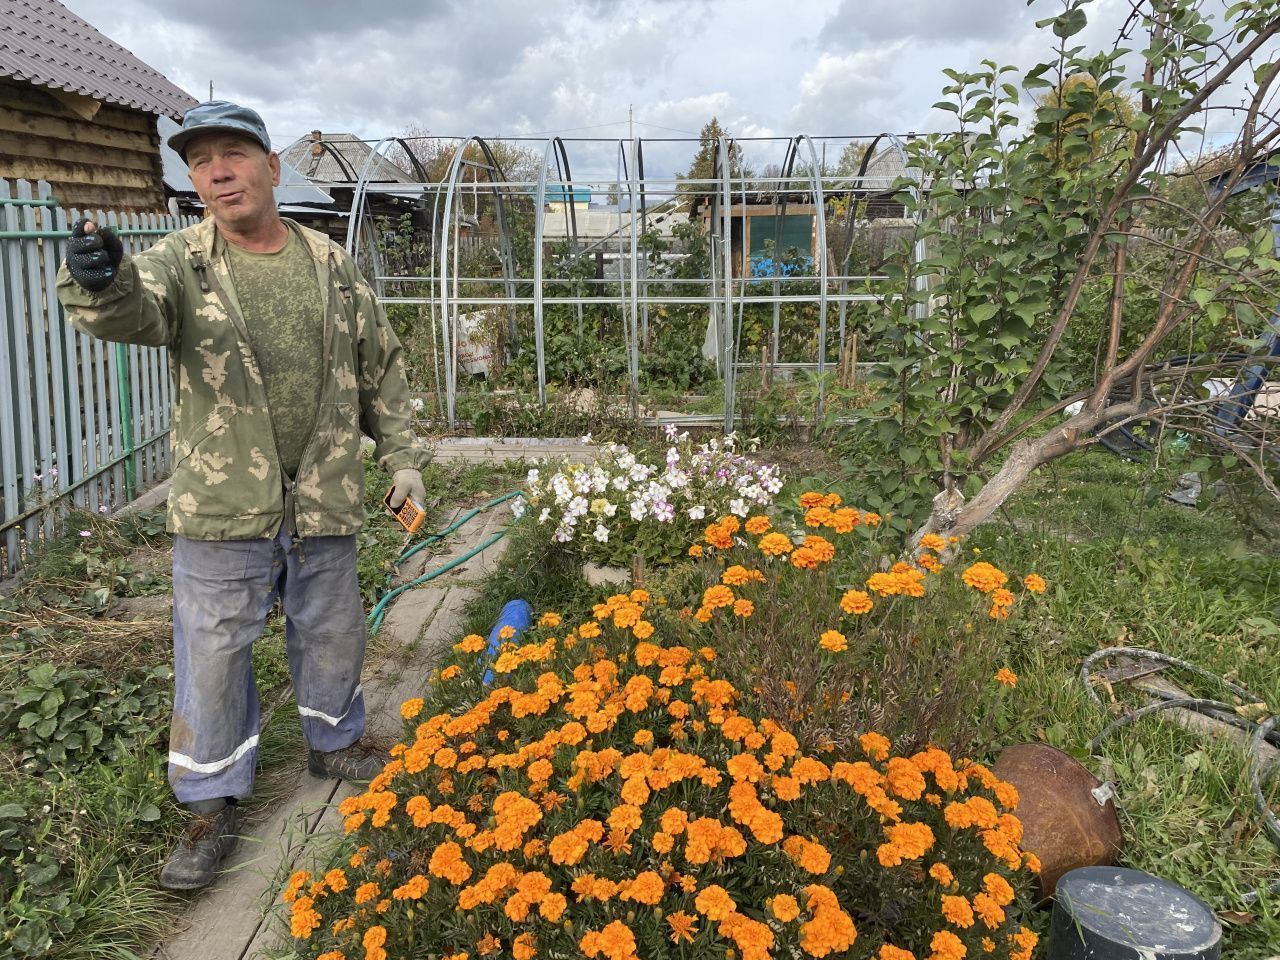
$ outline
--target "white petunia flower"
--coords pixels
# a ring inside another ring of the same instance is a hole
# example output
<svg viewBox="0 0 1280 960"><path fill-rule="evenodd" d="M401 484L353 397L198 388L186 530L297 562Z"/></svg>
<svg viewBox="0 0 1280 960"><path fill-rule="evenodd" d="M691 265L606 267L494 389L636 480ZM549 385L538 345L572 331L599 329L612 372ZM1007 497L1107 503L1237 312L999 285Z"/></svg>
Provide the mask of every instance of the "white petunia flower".
<svg viewBox="0 0 1280 960"><path fill-rule="evenodd" d="M607 542L609 538L609 531L602 523L597 525L593 534L594 538L601 543Z"/></svg>

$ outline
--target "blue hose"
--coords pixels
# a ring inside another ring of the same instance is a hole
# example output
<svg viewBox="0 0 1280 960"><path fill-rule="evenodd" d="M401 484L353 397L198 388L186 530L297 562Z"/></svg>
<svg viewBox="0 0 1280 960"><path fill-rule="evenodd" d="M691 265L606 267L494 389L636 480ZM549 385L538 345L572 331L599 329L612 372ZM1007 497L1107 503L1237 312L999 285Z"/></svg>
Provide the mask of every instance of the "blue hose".
<svg viewBox="0 0 1280 960"><path fill-rule="evenodd" d="M515 599L508 602L502 609L497 620L489 634L485 656L491 663L496 657L504 641L500 636L502 628L508 626L512 627L516 637L532 624L532 609L529 603L522 599ZM487 669L481 681L484 686L488 686L492 681L494 676L492 669Z"/></svg>

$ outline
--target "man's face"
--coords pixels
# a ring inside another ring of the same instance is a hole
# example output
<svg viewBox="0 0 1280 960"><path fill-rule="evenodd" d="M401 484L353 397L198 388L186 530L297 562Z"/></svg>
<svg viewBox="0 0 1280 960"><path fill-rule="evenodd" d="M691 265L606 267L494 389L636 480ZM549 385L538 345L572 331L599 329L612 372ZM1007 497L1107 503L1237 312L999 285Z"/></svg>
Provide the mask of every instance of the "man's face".
<svg viewBox="0 0 1280 960"><path fill-rule="evenodd" d="M218 224L236 231L251 229L276 214L273 187L279 183L280 163L276 152L268 153L252 139L234 134L211 133L193 140L187 147L186 158L190 178L198 194Z"/></svg>

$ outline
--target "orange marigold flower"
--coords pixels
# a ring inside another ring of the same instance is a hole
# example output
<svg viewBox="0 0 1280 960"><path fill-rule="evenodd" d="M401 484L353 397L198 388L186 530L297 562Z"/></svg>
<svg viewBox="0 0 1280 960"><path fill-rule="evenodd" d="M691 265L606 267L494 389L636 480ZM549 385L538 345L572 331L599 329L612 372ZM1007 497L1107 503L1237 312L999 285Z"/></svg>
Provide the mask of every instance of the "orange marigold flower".
<svg viewBox="0 0 1280 960"><path fill-rule="evenodd" d="M992 604L996 606L1009 607L1013 605L1014 601L1014 596L1010 591L1004 588L998 588L992 592L991 597Z"/></svg>
<svg viewBox="0 0 1280 960"><path fill-rule="evenodd" d="M452 679L461 673L461 667L456 664L452 664L442 670L439 676L441 680L447 681Z"/></svg>
<svg viewBox="0 0 1280 960"><path fill-rule="evenodd" d="M750 582L751 578L750 572L744 566L735 564L727 568L721 576L721 583L728 586L740 586Z"/></svg>
<svg viewBox="0 0 1280 960"><path fill-rule="evenodd" d="M720 523L716 522L707 526L704 532L704 538L707 543L720 549L728 549L733 545L732 532Z"/></svg>
<svg viewBox="0 0 1280 960"><path fill-rule="evenodd" d="M1016 687L1019 678L1015 673L1006 667L1001 667L994 676L994 679L1001 684L1011 687Z"/></svg>
<svg viewBox="0 0 1280 960"><path fill-rule="evenodd" d="M591 639L600 636L601 630L599 623L595 621L587 621L580 626L578 630L579 635L585 639Z"/></svg>
<svg viewBox="0 0 1280 960"><path fill-rule="evenodd" d="M424 698L412 698L403 702L400 709L401 715L406 720L415 718L421 711L424 705Z"/></svg>
<svg viewBox="0 0 1280 960"><path fill-rule="evenodd" d="M833 521L833 515L830 509L824 506L820 506L809 509L806 513L805 518L806 526L817 528L830 525Z"/></svg>
<svg viewBox="0 0 1280 960"><path fill-rule="evenodd" d="M703 547L699 544L693 544L688 551L688 555L697 558L703 557Z"/></svg>
<svg viewBox="0 0 1280 960"><path fill-rule="evenodd" d="M867 589L881 596L892 596L902 593L902 584L899 577L895 573L878 572L871 575L866 582Z"/></svg>
<svg viewBox="0 0 1280 960"><path fill-rule="evenodd" d="M735 596L730 588L721 584L716 584L706 589L703 594L702 605L707 608L714 610L720 607L732 606Z"/></svg>
<svg viewBox="0 0 1280 960"><path fill-rule="evenodd" d="M1006 918L1004 909L990 893L983 892L975 895L973 899L973 907L974 911L988 929L994 930L999 928L1004 922Z"/></svg>
<svg viewBox="0 0 1280 960"><path fill-rule="evenodd" d="M850 508L840 508L832 512L832 516L829 526L836 533L842 535L849 533L863 521L857 510Z"/></svg>
<svg viewBox="0 0 1280 960"><path fill-rule="evenodd" d="M496 953L501 949L501 942L497 937L491 934L487 934L476 943L477 953L483 956Z"/></svg>
<svg viewBox="0 0 1280 960"><path fill-rule="evenodd" d="M929 870L929 875L944 887L950 887L954 882L954 876L951 870L943 863L934 863Z"/></svg>
<svg viewBox="0 0 1280 960"><path fill-rule="evenodd" d="M454 645L454 649L463 653L478 653L486 649L487 645L485 638L477 634L470 634L465 637L458 643Z"/></svg>
<svg viewBox="0 0 1280 960"><path fill-rule="evenodd" d="M820 563L817 553L808 546L802 545L791 554L790 561L791 565L798 569L815 569Z"/></svg>
<svg viewBox="0 0 1280 960"><path fill-rule="evenodd" d="M800 907L795 897L788 894L779 894L766 901L768 908L775 918L784 923L790 922L798 917L800 912Z"/></svg>
<svg viewBox="0 0 1280 960"><path fill-rule="evenodd" d="M513 625L505 625L499 629L498 638L503 641L511 640L515 635L516 631Z"/></svg>
<svg viewBox="0 0 1280 960"><path fill-rule="evenodd" d="M753 615L755 609L754 604L751 600L744 598L738 598L733 605L733 614L744 619Z"/></svg>
<svg viewBox="0 0 1280 960"><path fill-rule="evenodd" d="M926 788L926 783L920 771L910 759L895 757L889 761L886 771L885 780L891 792L897 796L905 799L916 800L922 796Z"/></svg>
<svg viewBox="0 0 1280 960"><path fill-rule="evenodd" d="M822 633L819 639L820 645L822 648L831 652L841 652L847 649L847 640L845 635L835 630L829 630Z"/></svg>
<svg viewBox="0 0 1280 960"><path fill-rule="evenodd" d="M891 742L881 734L873 732L869 732L860 736L859 741L862 750L874 760L882 762L887 759L891 748Z"/></svg>
<svg viewBox="0 0 1280 960"><path fill-rule="evenodd" d="M514 960L531 960L536 955L535 940L534 934L526 932L519 935L513 940L511 949Z"/></svg>
<svg viewBox="0 0 1280 960"><path fill-rule="evenodd" d="M677 911L666 916L666 921L671 929L671 940L677 944L682 941L692 942L697 933L697 918L683 911Z"/></svg>
<svg viewBox="0 0 1280 960"><path fill-rule="evenodd" d="M644 640L653 635L655 629L652 623L646 620L638 620L631 629L635 637L640 640Z"/></svg>
<svg viewBox="0 0 1280 960"><path fill-rule="evenodd" d="M1008 581L1007 575L986 561L979 561L968 567L962 574L962 579L964 583L984 593L990 593L1002 586Z"/></svg>
<svg viewBox="0 0 1280 960"><path fill-rule="evenodd" d="M778 556L790 553L794 548L790 538L780 533L768 533L761 538L758 545L761 552L767 556Z"/></svg>
<svg viewBox="0 0 1280 960"><path fill-rule="evenodd" d="M891 824L886 830L887 842L877 848L877 858L883 867L894 867L906 861L920 858L934 845L935 837L932 830L927 824L916 822L904 822Z"/></svg>
<svg viewBox="0 0 1280 960"><path fill-rule="evenodd" d="M917 558L919 565L931 573L938 574L944 569L943 565L934 554L925 552L920 554Z"/></svg>
<svg viewBox="0 0 1280 960"><path fill-rule="evenodd" d="M538 626L553 628L559 626L562 621L561 615L553 611L547 611L538 619Z"/></svg>
<svg viewBox="0 0 1280 960"><path fill-rule="evenodd" d="M943 895L941 899L941 913L948 922L960 928L967 928L974 925L974 912L968 900L962 896Z"/></svg>
<svg viewBox="0 0 1280 960"><path fill-rule="evenodd" d="M380 890L378 883L370 881L358 886L353 897L356 904L361 904L372 901L378 898Z"/></svg>
<svg viewBox="0 0 1280 960"><path fill-rule="evenodd" d="M1038 935L1024 927L1020 927L1018 931L1012 935L1011 940L1017 945L1019 949L1010 953L1010 960L1030 960L1034 950L1039 941Z"/></svg>
<svg viewBox="0 0 1280 960"><path fill-rule="evenodd" d="M411 899L416 900L421 898L429 890L429 881L427 877L421 874L416 874L406 882L393 890L392 896L398 900Z"/></svg>
<svg viewBox="0 0 1280 960"><path fill-rule="evenodd" d="M1034 573L1030 573L1024 578L1023 583L1026 590L1035 593L1045 593L1047 586L1046 581L1040 576Z"/></svg>
<svg viewBox="0 0 1280 960"><path fill-rule="evenodd" d="M842 595L840 602L841 609L847 614L858 615L870 612L874 604L869 594L864 591L850 589Z"/></svg>
<svg viewBox="0 0 1280 960"><path fill-rule="evenodd" d="M988 612L989 618L999 620L1008 619L1010 614L1010 607L993 602Z"/></svg>
<svg viewBox="0 0 1280 960"><path fill-rule="evenodd" d="M877 960L916 960L915 956L911 951L888 944L883 944L877 956Z"/></svg>
<svg viewBox="0 0 1280 960"><path fill-rule="evenodd" d="M745 523L744 528L745 532L754 536L762 535L770 530L771 523L768 517L763 515L758 515L750 517Z"/></svg>
<svg viewBox="0 0 1280 960"><path fill-rule="evenodd" d="M927 960L961 960L966 956L967 950L961 940L954 934L949 931L939 931L933 935L930 945L932 952Z"/></svg>
<svg viewBox="0 0 1280 960"><path fill-rule="evenodd" d="M921 539L919 545L919 549L940 552L946 549L947 543L945 539L937 534L930 533L924 535Z"/></svg>
<svg viewBox="0 0 1280 960"><path fill-rule="evenodd" d="M804 538L803 547L811 551L819 563L829 563L835 558L835 546L825 538L819 535L809 535Z"/></svg>
<svg viewBox="0 0 1280 960"><path fill-rule="evenodd" d="M695 906L699 912L711 920L715 921L722 920L736 909L736 903L722 887L713 884L706 887L698 894L695 900Z"/></svg>
<svg viewBox="0 0 1280 960"><path fill-rule="evenodd" d="M826 501L826 495L815 491L807 491L801 495L798 502L799 506L807 510L815 507L824 505Z"/></svg>

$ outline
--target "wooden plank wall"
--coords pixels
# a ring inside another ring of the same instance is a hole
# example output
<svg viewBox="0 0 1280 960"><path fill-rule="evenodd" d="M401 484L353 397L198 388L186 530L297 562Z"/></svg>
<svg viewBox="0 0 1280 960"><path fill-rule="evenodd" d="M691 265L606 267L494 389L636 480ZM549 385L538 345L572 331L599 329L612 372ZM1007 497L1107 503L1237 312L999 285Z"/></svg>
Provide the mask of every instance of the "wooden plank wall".
<svg viewBox="0 0 1280 960"><path fill-rule="evenodd" d="M12 182L20 179L49 181L57 198L67 207L111 209L128 212L165 212L165 198L158 136L153 115L104 103L89 121L48 90L0 77L0 176Z"/></svg>

